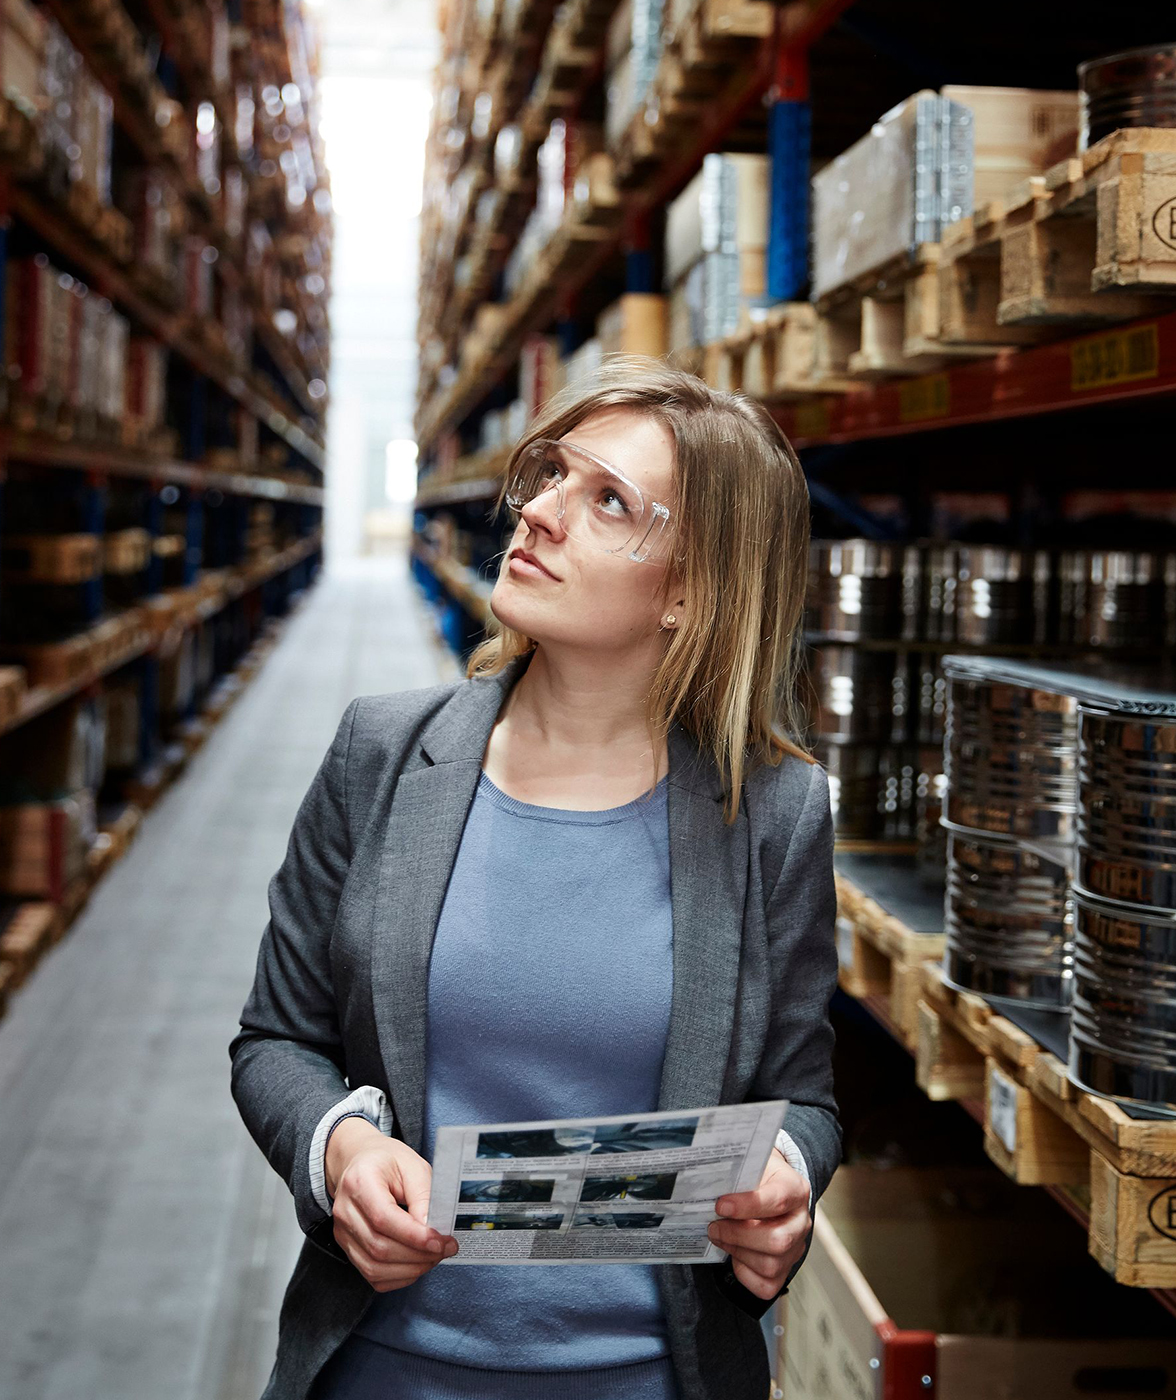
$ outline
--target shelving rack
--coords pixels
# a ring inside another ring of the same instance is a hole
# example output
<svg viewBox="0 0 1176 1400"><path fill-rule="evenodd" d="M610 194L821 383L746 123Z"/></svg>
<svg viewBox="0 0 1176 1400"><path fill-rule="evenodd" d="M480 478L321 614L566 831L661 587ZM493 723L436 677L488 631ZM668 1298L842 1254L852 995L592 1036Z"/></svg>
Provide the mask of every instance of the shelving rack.
<svg viewBox="0 0 1176 1400"><path fill-rule="evenodd" d="M490 570L446 554L431 523L446 516L488 529L484 511L497 493L506 448L477 450L478 419L508 403L522 345L532 332L559 333L575 349L576 318L626 291L658 290L642 278L664 208L716 149L766 151L773 110L783 103L805 104L811 117L811 146L786 151L772 177L774 195L814 158L833 159L913 89L953 82L1073 89L1079 59L1164 39L1162 11L1141 7L1116 26L1079 9L1038 39L1019 6L999 0L978 28L920 0L881 5L872 0L706 0L667 8L666 41L649 100L611 148L611 181L566 204L563 219L509 298L500 280L536 191L535 154L553 117L581 112L600 76L610 0L568 5L532 24L544 47L520 64L510 101L496 101L483 135L468 145L460 136L462 106L504 79L503 39L507 5L459 6L455 0L445 10L441 92L425 184L458 183L469 194L461 217L444 235L438 209L424 219L417 430L421 467L412 568L459 658L477 642L489 617ZM1099 275L1109 296L1102 322L1056 314L978 355L937 320L949 258L987 257L986 277L999 267L999 241L1011 217L1040 221L1035 231L1048 244L1055 215L1095 220L1099 160L1121 161L1115 171L1166 170L1154 202L1176 197L1176 133L1159 132L1059 164L944 237L944 245L915 249L885 289L862 287L847 304L781 303L755 324L704 348L702 372L709 382L761 398L799 449L818 510L869 522L856 492L918 500L922 522L929 493L1004 492L1029 510L1034 489L1052 508L1066 485L1146 488L1176 498L1176 482L1162 461L1176 386L1176 246L1158 249L1140 287L1133 289L1130 250L1120 245ZM863 876L856 842L837 842L842 987L915 1056L920 1083L932 1097L958 1099L984 1128L990 1157L1015 1180L1044 1187L1074 1216L1104 1269L1176 1312L1176 1236L1148 1219L1148 1202L1176 1197L1176 1144L1171 1123L1144 1120L1068 1085L1051 1029L1017 1024L980 999L953 995L936 973L942 946L942 899L912 897L913 845L869 843L873 869ZM805 362L802 379L790 378L795 343L821 318L850 318L861 373ZM494 187L489 152L495 132L512 119L526 132L510 183ZM859 304L872 296L885 333L870 341ZM921 314L918 345L902 322L903 301ZM455 58L470 31L479 35L463 68ZM916 352L943 359L930 370L915 370Z"/></svg>
<svg viewBox="0 0 1176 1400"><path fill-rule="evenodd" d="M138 761L97 794L96 838L83 875L38 896L0 895L0 1005L71 921L97 879L271 645L280 623L312 584L321 565L325 418L329 367L330 183L318 130L318 45L310 20L294 0L82 0L5 0L0 7L0 250L6 374L0 409L0 599L16 585L62 591L70 574L14 572L18 534L62 551L96 539L100 563L80 582L69 610L45 612L39 630L0 636L0 736L12 736L68 703L90 703L116 685L134 688L139 706ZM40 342L56 324L31 318L23 280L53 277L80 303L125 321L118 382L99 409L84 395L77 324L64 331L69 370ZM85 157L62 165L54 119L87 131L110 124ZM160 677L192 654L201 658L164 706ZM65 98L50 94L63 51L80 77Z"/></svg>

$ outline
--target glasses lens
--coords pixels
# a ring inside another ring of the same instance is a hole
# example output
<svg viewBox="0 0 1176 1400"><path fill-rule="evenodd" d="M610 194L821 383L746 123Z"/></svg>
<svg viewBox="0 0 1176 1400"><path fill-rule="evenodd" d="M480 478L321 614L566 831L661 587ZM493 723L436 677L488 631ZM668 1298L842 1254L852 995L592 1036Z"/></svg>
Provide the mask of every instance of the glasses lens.
<svg viewBox="0 0 1176 1400"><path fill-rule="evenodd" d="M506 501L516 511L559 482L562 507L561 524L568 535L607 552L618 552L647 532L646 503L635 485L607 466L566 443L536 443L520 461Z"/></svg>

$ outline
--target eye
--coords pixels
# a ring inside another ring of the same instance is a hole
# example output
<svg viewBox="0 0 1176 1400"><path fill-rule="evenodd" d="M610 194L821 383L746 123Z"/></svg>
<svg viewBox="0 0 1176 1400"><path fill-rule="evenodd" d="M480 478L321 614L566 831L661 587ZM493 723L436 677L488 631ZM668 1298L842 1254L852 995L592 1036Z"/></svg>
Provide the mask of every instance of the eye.
<svg viewBox="0 0 1176 1400"><path fill-rule="evenodd" d="M608 505L609 513L620 513L626 515L631 513L628 503L616 492L610 488L604 488L601 493L601 500L605 503L612 502L616 505Z"/></svg>

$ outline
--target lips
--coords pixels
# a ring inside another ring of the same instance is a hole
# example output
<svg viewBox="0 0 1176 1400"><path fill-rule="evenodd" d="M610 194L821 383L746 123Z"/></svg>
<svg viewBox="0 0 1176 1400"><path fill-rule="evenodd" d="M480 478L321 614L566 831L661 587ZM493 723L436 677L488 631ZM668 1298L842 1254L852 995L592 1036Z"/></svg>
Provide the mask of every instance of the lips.
<svg viewBox="0 0 1176 1400"><path fill-rule="evenodd" d="M550 577L558 581L557 577L531 553L523 549L516 549L511 552L510 559L518 558L524 560L538 568Z"/></svg>

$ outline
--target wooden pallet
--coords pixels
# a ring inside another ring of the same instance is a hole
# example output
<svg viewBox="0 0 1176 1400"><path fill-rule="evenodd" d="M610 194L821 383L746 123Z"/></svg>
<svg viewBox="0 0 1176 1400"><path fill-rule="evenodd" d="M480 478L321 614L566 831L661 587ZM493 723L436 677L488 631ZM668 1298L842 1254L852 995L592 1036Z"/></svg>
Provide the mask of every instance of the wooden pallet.
<svg viewBox="0 0 1176 1400"><path fill-rule="evenodd" d="M802 400L821 394L848 392L857 386L853 379L821 369L818 364L818 311L811 303L783 303L769 309L763 319L702 350L703 375L714 387L741 390L764 401L784 402Z"/></svg>
<svg viewBox="0 0 1176 1400"><path fill-rule="evenodd" d="M945 943L945 935L913 932L855 886L853 882L839 873L835 875L838 906L837 938L839 962L839 986L856 999L867 1001L885 1019L908 1050L914 1051L918 1034L918 1008L924 964L942 959Z"/></svg>
<svg viewBox="0 0 1176 1400"><path fill-rule="evenodd" d="M1061 162L945 230L941 246L939 302L942 340L963 344L1034 344L1080 325L1094 328L1172 309L1176 283L1176 205L1176 131L1138 128L1117 131L1085 152Z"/></svg>
<svg viewBox="0 0 1176 1400"><path fill-rule="evenodd" d="M1132 1118L1119 1104L1074 1087L1061 1060L981 998L948 988L937 964L922 968L916 1060L917 1081L932 1098L974 1100L982 1102L986 1153L1016 1182L1068 1189L1089 1211L1089 1251L1120 1283L1160 1289L1176 1288L1176 1120Z"/></svg>
<svg viewBox="0 0 1176 1400"><path fill-rule="evenodd" d="M661 162L694 136L700 120L729 87L742 59L751 55L772 30L773 7L764 0L698 0L665 43L650 87L615 145L617 187L627 190L639 187Z"/></svg>

